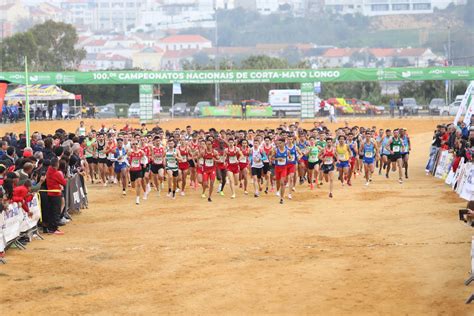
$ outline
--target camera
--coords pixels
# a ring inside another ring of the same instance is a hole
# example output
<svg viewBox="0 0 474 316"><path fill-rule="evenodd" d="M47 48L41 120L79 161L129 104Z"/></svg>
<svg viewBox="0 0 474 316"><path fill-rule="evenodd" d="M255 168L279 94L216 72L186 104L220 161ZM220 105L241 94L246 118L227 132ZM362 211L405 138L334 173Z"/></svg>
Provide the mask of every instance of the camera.
<svg viewBox="0 0 474 316"><path fill-rule="evenodd" d="M468 224L473 227L474 227L474 212L473 212L469 209L460 209L459 212L459 220L464 222ZM470 213L471 212L473 213Z"/></svg>

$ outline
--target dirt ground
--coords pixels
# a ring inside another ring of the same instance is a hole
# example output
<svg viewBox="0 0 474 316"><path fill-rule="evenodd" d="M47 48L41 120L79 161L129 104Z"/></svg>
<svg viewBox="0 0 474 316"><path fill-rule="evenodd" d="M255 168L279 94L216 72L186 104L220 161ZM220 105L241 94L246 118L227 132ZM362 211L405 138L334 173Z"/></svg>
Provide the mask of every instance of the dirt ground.
<svg viewBox="0 0 474 316"><path fill-rule="evenodd" d="M191 191L173 201L155 193L139 206L135 206L132 192L123 198L118 188L89 185L90 206L64 228L65 236L45 236L45 241L33 241L25 252L14 249L7 251L8 264L0 267L0 310L2 315L33 314L186 314L238 314L407 315L473 315L473 308L463 303L474 289L463 285L470 269L470 245L472 230L457 221L457 209L467 204L440 181L425 175L424 170L432 132L438 121L434 119L380 120L358 120L357 124L387 128L407 127L414 147L410 162L410 178L401 186L394 175L389 179L376 175L372 186L366 187L358 176L352 188L336 186L333 200L327 199L327 183L319 190L311 191L305 186L299 186L293 200L281 205L273 194L256 199L239 192L236 200L231 200L228 190L225 197L215 196L213 204L201 199L198 192ZM276 126L279 121L191 120L162 123L164 128L183 127L189 122L193 127L227 127L231 128ZM32 130L50 132L59 127L74 130L78 121L34 123ZM18 132L24 127L17 125L8 127ZM2 124L0 132L7 132Z"/></svg>

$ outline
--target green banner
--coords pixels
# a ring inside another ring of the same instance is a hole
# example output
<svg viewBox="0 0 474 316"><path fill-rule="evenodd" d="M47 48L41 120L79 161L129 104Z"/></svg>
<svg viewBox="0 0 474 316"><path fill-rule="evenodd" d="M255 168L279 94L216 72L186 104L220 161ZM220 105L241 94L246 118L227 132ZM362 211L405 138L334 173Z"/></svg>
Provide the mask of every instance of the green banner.
<svg viewBox="0 0 474 316"><path fill-rule="evenodd" d="M151 121L153 118L153 85L139 85L139 90L140 112L140 122L142 123Z"/></svg>
<svg viewBox="0 0 474 316"><path fill-rule="evenodd" d="M175 83L190 84L231 83L287 83L324 82L373 81L405 81L428 80L474 80L474 67L432 67L430 68L346 68L324 69L298 69L276 70L233 70L211 71L159 71L155 72L143 71L107 71L85 72L37 72L29 73L29 84L56 84L60 85L77 84L167 84ZM0 80L7 80L12 83L25 84L25 72L1 72Z"/></svg>
<svg viewBox="0 0 474 316"><path fill-rule="evenodd" d="M240 105L231 105L229 106L220 106L218 107L212 106L202 107L202 116L207 117L242 117L242 111ZM271 106L247 106L247 117L272 117L273 113Z"/></svg>
<svg viewBox="0 0 474 316"><path fill-rule="evenodd" d="M315 100L314 83L310 82L311 83L302 83L301 86L301 118L314 118L315 114L314 116Z"/></svg>

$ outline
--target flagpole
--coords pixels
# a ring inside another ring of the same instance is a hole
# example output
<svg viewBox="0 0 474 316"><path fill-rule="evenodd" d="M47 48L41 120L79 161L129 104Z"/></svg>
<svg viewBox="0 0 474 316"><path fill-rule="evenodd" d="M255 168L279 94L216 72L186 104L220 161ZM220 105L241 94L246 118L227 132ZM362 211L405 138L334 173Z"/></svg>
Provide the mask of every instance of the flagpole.
<svg viewBox="0 0 474 316"><path fill-rule="evenodd" d="M25 114L26 134L26 146L30 148L30 113L29 94L28 90L29 80L28 71L27 60L27 56L24 57L25 71L25 97L26 101L25 108Z"/></svg>

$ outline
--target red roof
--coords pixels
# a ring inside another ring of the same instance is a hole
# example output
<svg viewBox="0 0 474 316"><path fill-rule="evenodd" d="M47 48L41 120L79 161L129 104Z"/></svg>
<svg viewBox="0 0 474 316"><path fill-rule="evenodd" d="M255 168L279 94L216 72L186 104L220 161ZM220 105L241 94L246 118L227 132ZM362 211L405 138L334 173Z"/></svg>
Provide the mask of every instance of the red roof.
<svg viewBox="0 0 474 316"><path fill-rule="evenodd" d="M199 42L201 43L206 42L210 42L209 40L200 35L173 35L161 39L160 42L163 43L194 43Z"/></svg>
<svg viewBox="0 0 474 316"><path fill-rule="evenodd" d="M397 50L397 56L401 57L405 57L420 56L424 54L425 53L427 49L425 48L403 48Z"/></svg>
<svg viewBox="0 0 474 316"><path fill-rule="evenodd" d="M347 57L351 56L354 52L358 51L358 49L352 48L330 48L324 52L322 56L325 57L333 58L340 57Z"/></svg>
<svg viewBox="0 0 474 316"><path fill-rule="evenodd" d="M104 40L94 40L90 42L85 44L84 46L104 46L104 44L108 41Z"/></svg>
<svg viewBox="0 0 474 316"><path fill-rule="evenodd" d="M371 48L373 49L369 49L369 52L376 57L380 58L383 57L390 57L395 56L396 50L392 48Z"/></svg>

